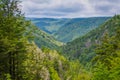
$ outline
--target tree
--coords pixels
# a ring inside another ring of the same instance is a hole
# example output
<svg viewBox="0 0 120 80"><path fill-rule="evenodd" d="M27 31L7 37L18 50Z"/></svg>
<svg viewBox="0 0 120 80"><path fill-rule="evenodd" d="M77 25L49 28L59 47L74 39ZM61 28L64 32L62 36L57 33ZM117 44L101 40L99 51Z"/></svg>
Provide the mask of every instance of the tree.
<svg viewBox="0 0 120 80"><path fill-rule="evenodd" d="M29 25L29 24L25 19L23 15L18 7L18 4L21 2L18 0L0 0L0 77L1 79L5 79L5 75L8 74L9 74L12 80L21 80L22 76L23 78L24 69L22 72L22 68L23 70L24 68L22 64L26 57L26 51L27 39L26 30Z"/></svg>
<svg viewBox="0 0 120 80"><path fill-rule="evenodd" d="M120 76L119 77L120 70L119 72L120 64L119 65L120 57L120 44L119 46L120 42L120 35L119 37L120 33L120 29L118 28L117 27L115 35L111 37L108 37L108 35L103 38L102 44L97 47L96 52L97 56L95 57L93 61L96 62L95 67L93 70L94 70L93 73L94 73L93 80L103 80L101 79L106 80L118 80Z"/></svg>

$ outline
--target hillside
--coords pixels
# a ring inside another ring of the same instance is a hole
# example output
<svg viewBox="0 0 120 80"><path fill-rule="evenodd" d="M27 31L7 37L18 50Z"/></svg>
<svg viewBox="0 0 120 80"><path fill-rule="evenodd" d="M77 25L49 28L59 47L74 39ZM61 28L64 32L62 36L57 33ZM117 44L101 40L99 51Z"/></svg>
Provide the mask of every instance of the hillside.
<svg viewBox="0 0 120 80"><path fill-rule="evenodd" d="M46 47L52 49L56 49L61 46L63 45L63 43L58 41L53 37L45 32L36 27L37 26L32 25L31 27L31 31L34 39L34 41L38 47L43 48L41 47Z"/></svg>
<svg viewBox="0 0 120 80"><path fill-rule="evenodd" d="M30 58L25 61L26 64L24 65L27 66L25 70L29 73L26 74L30 75L29 74L33 76L27 76L28 78L27 80L31 79L32 80L39 80L37 79L46 80L80 80L84 78L86 80L90 80L91 77L90 76L88 73L82 66L79 62L80 61L71 61L67 60L64 56L60 55L57 51L48 49L47 48L43 48L42 50L39 48L34 44L31 44L33 45L28 47L28 51L30 54L26 56Z"/></svg>
<svg viewBox="0 0 120 80"><path fill-rule="evenodd" d="M37 27L28 20L26 20L26 19L19 8L20 7L19 0L0 0L0 80L119 80L120 78L120 15L116 15L112 18L110 19L99 27L94 29L83 36L76 39L71 42L64 44L58 41L49 34L43 31ZM57 21L53 19L52 19L49 21ZM34 9L30 9L31 11L35 11ZM67 25L70 25L63 22L61 22ZM62 50L62 53L60 53L60 50ZM59 48L59 52L57 51ZM76 23L77 21L74 20Z"/></svg>
<svg viewBox="0 0 120 80"><path fill-rule="evenodd" d="M58 31L61 26L62 28L62 24L63 26L67 21L69 19L63 19L65 18L61 19L49 18L26 18L27 20L31 20L37 27L46 32L50 34L53 34Z"/></svg>
<svg viewBox="0 0 120 80"><path fill-rule="evenodd" d="M120 25L120 16L118 15L116 16L115 16L109 20L99 27L91 31L84 36L81 37L74 40L74 41L67 43L67 45L63 46L63 52L67 54L63 54L70 57L68 58L70 59L78 59L83 63L90 61L95 54L95 51L94 51L96 47L97 44L101 44L101 41L105 34L108 34L110 36L114 35L116 30Z"/></svg>
<svg viewBox="0 0 120 80"><path fill-rule="evenodd" d="M96 28L106 21L106 20L110 18L107 17L94 17L90 18L74 18L72 19L60 28L54 35L58 40L65 42L69 42L79 37L84 35L90 31Z"/></svg>
<svg viewBox="0 0 120 80"><path fill-rule="evenodd" d="M103 23L111 17L92 17L90 18L63 18L59 19L49 18L28 18L26 19L30 19L37 27L46 32L52 35L53 35L53 37L60 41L65 42L69 42L75 39L76 38L77 38L84 35L85 34L90 31L101 25Z"/></svg>

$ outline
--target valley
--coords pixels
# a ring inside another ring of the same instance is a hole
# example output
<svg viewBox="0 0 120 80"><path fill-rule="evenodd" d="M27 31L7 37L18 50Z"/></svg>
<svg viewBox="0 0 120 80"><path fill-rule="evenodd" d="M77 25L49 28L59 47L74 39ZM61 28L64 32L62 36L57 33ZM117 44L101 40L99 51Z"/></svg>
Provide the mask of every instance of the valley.
<svg viewBox="0 0 120 80"><path fill-rule="evenodd" d="M61 54L67 59L70 61L74 61L78 60L80 63L80 65L84 66L84 69L89 72L84 76L89 76L89 77L89 78L85 77L85 80L90 80L90 79L90 75L89 75L91 70L88 69L92 68L93 70L97 69L104 70L104 68L105 67L98 67L100 66L104 66L108 68L109 68L109 65L112 64L111 60L110 61L106 59L112 59L111 58L112 56L113 60L117 58L118 60L119 58L119 44L118 46L119 41L119 37L120 16L118 15L113 16L115 17L109 18L104 18L105 21L98 26L93 28L87 32L80 36L75 39L74 39L70 42L68 42L65 44L61 46L57 49L56 50L61 53L58 54ZM80 19L77 20L75 19L74 18L73 23L66 23L66 27L61 27L62 28L58 29L58 32L57 31L57 28L55 32L56 33L60 33L59 32L61 30L64 34L65 29L68 30L68 33L65 34L69 34L70 31L71 33L71 29L66 28L69 27L73 26L72 31L80 28L74 26L74 24L78 25L80 22L79 21ZM102 74L105 74L108 72L104 71L103 73L98 71L98 73L93 71L92 72L94 76L93 79L97 80L97 78L98 78L102 79ZM105 70L107 70L109 72L108 75L112 75L110 73L112 70L114 75L114 70L113 66L110 70L106 69ZM83 30L87 31L88 28L84 28L80 30ZM45 32L48 34L54 37L55 38L53 34ZM117 60L115 63L116 64L118 64L116 67L120 66L119 65ZM109 79L111 77L103 77L106 78L105 80ZM93 63L97 65L95 69ZM113 77L110 79L117 79L117 77L114 78ZM97 23L92 23L92 25L95 25ZM107 64L105 61L109 62L109 64ZM104 61L100 60L103 58L103 59L104 60L106 60ZM98 21L104 21L102 20L104 19L100 20ZM77 24L76 22L78 21L79 23ZM115 54L114 51L117 51ZM77 79L80 80L81 78ZM93 20L95 19L93 18L92 18ZM77 36L76 35L72 35L75 36ZM113 56L116 55L116 57ZM75 23L74 22L74 20L75 20ZM83 22L86 23L88 22ZM90 23L89 26L91 25ZM76 34L78 35L80 34ZM117 38L118 36L118 40ZM99 63L100 61L100 65ZM100 72L101 74L99 74ZM117 74L115 75L117 76ZM100 75L101 77L99 77ZM62 29L63 28L63 31ZM82 77L83 79L83 76Z"/></svg>
<svg viewBox="0 0 120 80"><path fill-rule="evenodd" d="M98 5L90 5L91 3L87 0L87 2L82 2L82 0L78 1L79 0L73 0L76 2L74 4L66 0L63 6L62 0L60 0L54 4L54 0L42 0L44 1L31 0L29 3L29 0L24 0L22 4L24 9L27 13L27 16L32 16L27 18L22 12L20 7L21 1L17 0L0 0L0 80L119 80L120 78L120 15L118 14L115 15L111 14L113 16L107 17L108 16L103 17L97 16L99 17L87 17L90 16L95 16L100 14L110 16L106 13L111 13L111 9L112 10L117 10L117 8L114 9L110 7L109 1L106 0L105 8L102 13L103 5L104 0L102 3L102 7ZM53 18L39 18L40 16L44 17L48 16ZM75 18L75 16L86 16L81 18ZM72 6L66 6L69 2ZM78 4L83 6L77 6L77 2ZM26 5L30 8L25 8ZM37 18L32 17L36 15ZM42 9L43 7L48 9ZM74 9L72 9L74 5ZM110 11L108 10L108 6ZM49 13L48 15L47 10ZM99 2L95 3L96 4Z"/></svg>
<svg viewBox="0 0 120 80"><path fill-rule="evenodd" d="M38 27L33 24L31 24L32 26L30 28L33 39L30 40L32 41L33 40L37 45L38 47L43 48L41 47L46 47L52 49L57 49L61 46L65 44L64 43L56 40L53 36L43 31L38 28L36 28Z"/></svg>
<svg viewBox="0 0 120 80"><path fill-rule="evenodd" d="M85 34L101 25L103 23L111 17L92 17L90 18L59 18L61 19L57 18L59 19L51 18L26 18L32 21L38 28L53 36L56 39L60 41L65 43L68 42L69 42L79 37L84 35Z"/></svg>

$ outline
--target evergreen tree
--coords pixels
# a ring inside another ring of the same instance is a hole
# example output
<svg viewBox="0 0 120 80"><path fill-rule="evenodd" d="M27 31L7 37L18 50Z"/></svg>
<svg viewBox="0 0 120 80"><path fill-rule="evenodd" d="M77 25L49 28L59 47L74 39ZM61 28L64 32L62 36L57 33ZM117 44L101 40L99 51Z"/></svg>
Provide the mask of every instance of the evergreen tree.
<svg viewBox="0 0 120 80"><path fill-rule="evenodd" d="M26 35L25 33L28 26L29 25L27 21L26 22L22 13L21 15L21 12L19 8L18 9L18 5L20 1L16 0L0 0L0 79L5 80L7 76L5 75L9 75L9 77L13 80L21 80L23 76L23 73L25 73L23 69L24 69L23 65L22 64L26 57L25 58L26 54L25 54L26 52L26 48L27 42L26 42L27 40Z"/></svg>
<svg viewBox="0 0 120 80"><path fill-rule="evenodd" d="M119 26L116 30L116 32L114 36L110 37L109 38L107 34L103 39L102 44L97 47L96 51L97 55L94 59L93 61L96 62L95 67L93 72L94 72L93 80L119 80L120 75L119 77L120 70L119 72L120 64L119 65L120 57L120 44L119 46L120 42L120 38L119 34L120 36L120 31Z"/></svg>

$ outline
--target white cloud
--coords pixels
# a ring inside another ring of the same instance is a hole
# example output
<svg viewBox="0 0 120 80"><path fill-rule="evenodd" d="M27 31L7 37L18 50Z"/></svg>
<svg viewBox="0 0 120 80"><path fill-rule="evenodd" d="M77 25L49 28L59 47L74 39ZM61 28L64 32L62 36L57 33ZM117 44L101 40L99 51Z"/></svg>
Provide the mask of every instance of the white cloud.
<svg viewBox="0 0 120 80"><path fill-rule="evenodd" d="M99 16L114 15L116 13L120 13L120 5L119 7L120 0L21 0L23 1L22 4L23 8L22 6L22 11L25 12L26 16L35 17L82 17Z"/></svg>

